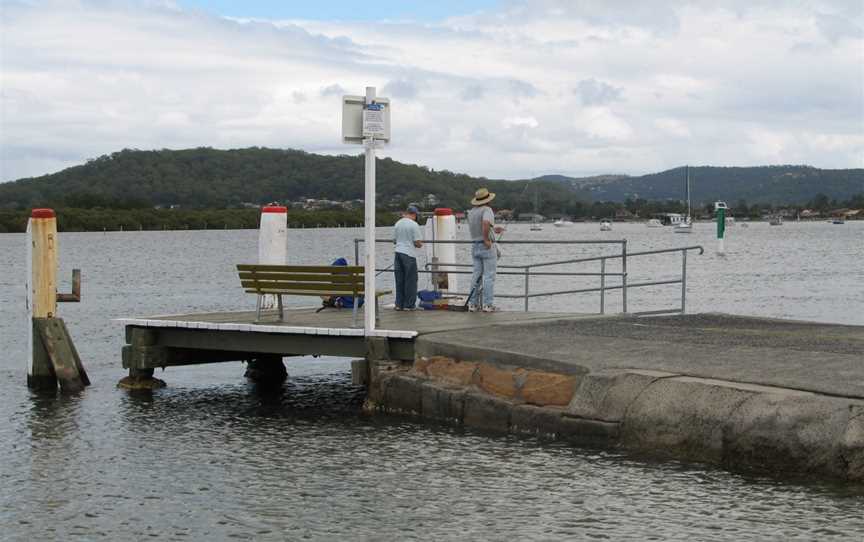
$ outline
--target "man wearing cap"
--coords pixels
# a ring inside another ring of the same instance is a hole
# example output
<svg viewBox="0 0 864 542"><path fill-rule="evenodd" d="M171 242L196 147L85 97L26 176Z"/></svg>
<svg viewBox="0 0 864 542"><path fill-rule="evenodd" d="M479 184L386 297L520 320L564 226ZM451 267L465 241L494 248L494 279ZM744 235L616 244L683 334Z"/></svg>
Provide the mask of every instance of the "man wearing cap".
<svg viewBox="0 0 864 542"><path fill-rule="evenodd" d="M468 216L469 229L472 241L473 273L471 283L471 292L468 299L469 311L476 312L481 305L483 312L493 312L498 309L493 305L495 275L497 267L497 252L493 244L493 233L501 233L503 228L494 225L494 212L488 205L495 197L494 193L489 192L487 188L481 188L476 191L471 203L474 207L469 211ZM482 298L478 306L478 301L481 279L482 281Z"/></svg>
<svg viewBox="0 0 864 542"><path fill-rule="evenodd" d="M422 237L420 228L417 222L418 209L414 206L409 206L401 218L395 225L394 234L395 252L393 265L396 285L395 311L406 310L411 311L415 310L417 295L418 270L416 255L416 248L422 247Z"/></svg>

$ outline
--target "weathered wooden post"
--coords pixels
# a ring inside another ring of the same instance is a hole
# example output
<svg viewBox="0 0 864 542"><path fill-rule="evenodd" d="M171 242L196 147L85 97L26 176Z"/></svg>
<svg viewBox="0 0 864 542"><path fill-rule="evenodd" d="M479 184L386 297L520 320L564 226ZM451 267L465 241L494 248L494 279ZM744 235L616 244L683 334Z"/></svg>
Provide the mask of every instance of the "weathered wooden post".
<svg viewBox="0 0 864 542"><path fill-rule="evenodd" d="M57 302L80 302L80 270L73 270L73 290L71 294L58 294L56 281L58 256L57 229L56 215L52 209L33 209L27 228L27 307L30 320L29 333L28 386L35 389L56 390L58 381L62 390L68 392L80 391L90 383L65 323L57 315Z"/></svg>

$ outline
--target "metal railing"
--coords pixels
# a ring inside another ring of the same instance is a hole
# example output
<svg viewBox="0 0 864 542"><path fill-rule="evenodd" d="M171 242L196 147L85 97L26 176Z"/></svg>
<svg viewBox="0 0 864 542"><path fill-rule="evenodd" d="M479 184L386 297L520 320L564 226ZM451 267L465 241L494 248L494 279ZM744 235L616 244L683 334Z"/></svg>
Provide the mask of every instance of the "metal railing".
<svg viewBox="0 0 864 542"><path fill-rule="evenodd" d="M700 255L704 253L703 247L698 245L646 251L628 252L626 239L620 240L526 240L496 241L502 245L530 244L535 245L620 245L620 253L588 257L518 265L498 265L497 276L524 276L523 290L522 294L508 293L500 294L496 292L495 297L524 300L524 311L529 312L529 301L533 298L599 292L600 314L606 314L606 292L612 290L621 290L622 313L628 313L628 289L664 285L681 284L680 306L673 308L635 312L629 314L642 315L684 313L686 308L687 262L687 253L692 250L698 250ZM633 283L628 282L628 258L668 253L681 253L681 273L679 278L663 280ZM600 286L595 288L581 288L553 291L531 292L531 278L540 276L599 277ZM452 268L473 268L473 264L450 262L427 262L424 269L417 272L427 274L437 274L446 273L471 275L473 271L459 271ZM536 271L537 268L583 263L599 262L600 272L549 271ZM473 244L471 240L424 240L423 244ZM607 260L617 260L621 260L621 272L606 271ZM355 264L360 265L360 245L365 240L357 238L354 240ZM607 284L607 277L620 277L620 284ZM375 239L376 243L393 243L394 239ZM453 295L468 296L470 292L448 292ZM389 268L382 268L375 272L394 272Z"/></svg>

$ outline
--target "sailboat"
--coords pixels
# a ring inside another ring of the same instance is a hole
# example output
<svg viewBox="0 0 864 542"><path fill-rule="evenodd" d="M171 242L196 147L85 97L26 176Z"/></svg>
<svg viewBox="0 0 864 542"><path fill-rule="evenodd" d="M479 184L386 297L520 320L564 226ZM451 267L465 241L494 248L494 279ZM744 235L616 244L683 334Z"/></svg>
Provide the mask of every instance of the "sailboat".
<svg viewBox="0 0 864 542"><path fill-rule="evenodd" d="M537 220L539 204L539 192L537 187L535 185L535 190L534 207L531 228L530 226L530 231L542 231L542 227Z"/></svg>
<svg viewBox="0 0 864 542"><path fill-rule="evenodd" d="M687 204L687 211L685 216L681 222L674 226L674 231L677 233L692 233L691 205L690 188L690 181L689 166L685 166L685 196Z"/></svg>

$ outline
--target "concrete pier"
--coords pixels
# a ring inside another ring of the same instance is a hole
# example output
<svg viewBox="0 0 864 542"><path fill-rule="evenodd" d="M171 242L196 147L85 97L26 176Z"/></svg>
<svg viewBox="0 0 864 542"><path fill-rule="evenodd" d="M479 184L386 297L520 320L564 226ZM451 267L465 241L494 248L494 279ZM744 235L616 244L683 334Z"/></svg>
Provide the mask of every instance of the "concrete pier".
<svg viewBox="0 0 864 542"><path fill-rule="evenodd" d="M282 356L318 354L352 357L353 382L368 385L367 411L400 413L496 431L542 435L550 438L617 446L663 456L714 463L737 469L747 468L864 482L864 327L836 325L714 314L657 317L597 316L515 312L484 314L437 311L409 313L384 312L376 336L364 336L362 329L350 328L350 311L287 310L285 320L254 323L253 312L197 314L128 319L123 361L131 376L151 375L155 367L256 359L277 363Z"/></svg>
<svg viewBox="0 0 864 542"><path fill-rule="evenodd" d="M492 430L545 435L557 439L599 442L658 455L714 463L737 469L745 468L864 481L864 328L712 314L669 317L566 318L554 321L495 325L484 329L435 333L418 337L414 364L378 373L371 386L367 408L415 415Z"/></svg>

